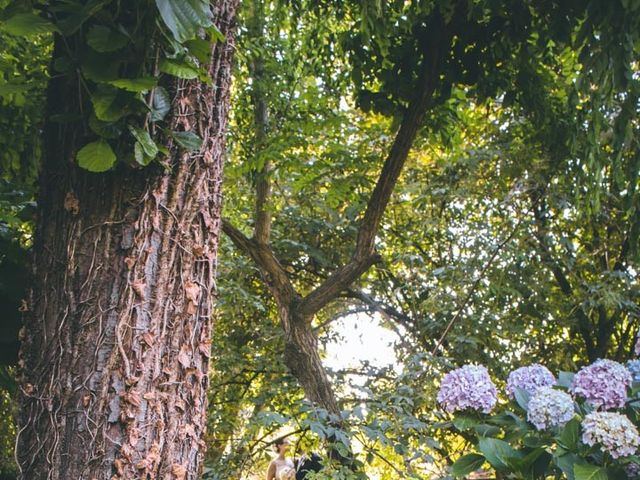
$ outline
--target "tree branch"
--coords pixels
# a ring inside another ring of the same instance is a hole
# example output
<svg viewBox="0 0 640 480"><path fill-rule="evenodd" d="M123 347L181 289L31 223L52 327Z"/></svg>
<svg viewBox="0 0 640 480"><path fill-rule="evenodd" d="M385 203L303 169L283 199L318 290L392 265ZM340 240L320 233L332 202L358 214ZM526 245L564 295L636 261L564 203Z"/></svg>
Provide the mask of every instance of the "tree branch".
<svg viewBox="0 0 640 480"><path fill-rule="evenodd" d="M265 93L266 86L264 78L265 74L264 49L256 49L249 63L250 76L252 80L251 97L254 109L255 143L255 152L259 153L264 150L264 145L267 138L267 132L269 121L269 111ZM272 218L269 207L271 192L271 181L270 177L273 165L267 157L257 169L255 191L254 238L260 243L268 243L270 235ZM261 40L264 36L264 21L265 17L264 2L258 1L249 2L247 25L251 38Z"/></svg>
<svg viewBox="0 0 640 480"><path fill-rule="evenodd" d="M533 235L536 240L540 248L539 250L543 261L549 268L564 295L568 298L573 298L573 287L559 264L554 258L548 245L547 238L545 234L546 228L545 222L540 209L534 204L533 211L533 216L536 228ZM585 344L587 355L591 361L597 359L596 347L592 335L591 322L581 306L577 305L575 309L578 322L578 330Z"/></svg>
<svg viewBox="0 0 640 480"><path fill-rule="evenodd" d="M499 243L494 250L491 256L483 267L478 276L472 285L469 291L458 308L456 313L447 325L437 342L432 352L433 357L435 355L442 344L446 336L449 332L454 324L462 314L463 311L475 292L480 283L484 278L485 274L492 265L498 254L507 243L514 237L523 221L524 214L517 222L510 234Z"/></svg>
<svg viewBox="0 0 640 480"><path fill-rule="evenodd" d="M388 305L383 304L379 302L371 296L362 291L353 289L349 289L348 294L351 297L359 300L372 309L380 313L387 321L394 322L394 321L398 323L409 330L414 330L415 325L413 319L409 316Z"/></svg>
<svg viewBox="0 0 640 480"><path fill-rule="evenodd" d="M375 239L383 215L407 158L434 92L438 76L439 50L434 48L429 59L423 66L418 82L419 87L416 97L409 105L370 198L359 228L355 250L349 263L339 268L314 290L303 298L300 308L305 316L312 316L335 298L374 264L378 258L375 252ZM441 45L440 49L448 48Z"/></svg>
<svg viewBox="0 0 640 480"><path fill-rule="evenodd" d="M227 220L223 218L222 225L222 230L228 236L235 246L253 259L276 301L280 305L289 305L292 300L298 296L289 279L287 273L275 256L269 246L246 236L242 232L236 228Z"/></svg>

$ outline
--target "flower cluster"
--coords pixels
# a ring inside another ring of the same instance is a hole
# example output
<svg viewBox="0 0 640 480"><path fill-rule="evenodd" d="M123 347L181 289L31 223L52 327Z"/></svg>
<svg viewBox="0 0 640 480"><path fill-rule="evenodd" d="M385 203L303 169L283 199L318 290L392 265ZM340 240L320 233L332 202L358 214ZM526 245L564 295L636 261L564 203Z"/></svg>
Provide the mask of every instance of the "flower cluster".
<svg viewBox="0 0 640 480"><path fill-rule="evenodd" d="M625 466L625 472L630 480L636 480L640 478L640 464L636 463L631 463Z"/></svg>
<svg viewBox="0 0 640 480"><path fill-rule="evenodd" d="M539 430L547 429L564 425L574 417L574 406L572 397L568 394L562 391L557 390L547 386L539 388L529 401L527 410L527 419Z"/></svg>
<svg viewBox="0 0 640 480"><path fill-rule="evenodd" d="M479 410L485 413L489 413L496 403L497 399L497 391L496 387L490 378L486 367L478 365L467 365L447 373L443 378L437 398L438 402L449 412L468 409Z"/></svg>
<svg viewBox="0 0 640 480"><path fill-rule="evenodd" d="M598 444L614 458L624 457L634 454L640 444L640 437L636 428L630 420L624 415L613 412L600 412L596 411L589 414L585 417L582 423L583 432L582 440L586 445L592 446Z"/></svg>
<svg viewBox="0 0 640 480"><path fill-rule="evenodd" d="M509 374L507 382L507 392L510 398L514 398L515 392L517 388L527 391L531 396L541 387L548 387L554 385L556 380L552 373L545 367L539 364L534 364L529 366L516 369Z"/></svg>
<svg viewBox="0 0 640 480"><path fill-rule="evenodd" d="M640 360L629 360L626 364L627 369L629 370L632 376L633 381L636 382L640 382Z"/></svg>
<svg viewBox="0 0 640 480"><path fill-rule="evenodd" d="M583 397L596 408L610 409L623 407L627 398L627 389L631 384L632 380L631 373L624 366L617 362L609 360L601 359L588 366L581 369L574 377L570 390L574 395Z"/></svg>

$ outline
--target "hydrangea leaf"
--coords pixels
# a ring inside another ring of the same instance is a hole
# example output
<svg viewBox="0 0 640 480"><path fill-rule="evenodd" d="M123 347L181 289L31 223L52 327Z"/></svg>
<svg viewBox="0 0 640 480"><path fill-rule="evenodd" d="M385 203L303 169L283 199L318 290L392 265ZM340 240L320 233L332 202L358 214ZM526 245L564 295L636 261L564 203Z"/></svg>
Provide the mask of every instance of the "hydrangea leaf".
<svg viewBox="0 0 640 480"><path fill-rule="evenodd" d="M475 453L471 453L461 457L452 465L451 470L451 474L456 478L462 478L480 469L485 461L485 457L479 454Z"/></svg>
<svg viewBox="0 0 640 480"><path fill-rule="evenodd" d="M606 471L603 467L587 464L574 464L574 476L575 480L608 480L608 476Z"/></svg>

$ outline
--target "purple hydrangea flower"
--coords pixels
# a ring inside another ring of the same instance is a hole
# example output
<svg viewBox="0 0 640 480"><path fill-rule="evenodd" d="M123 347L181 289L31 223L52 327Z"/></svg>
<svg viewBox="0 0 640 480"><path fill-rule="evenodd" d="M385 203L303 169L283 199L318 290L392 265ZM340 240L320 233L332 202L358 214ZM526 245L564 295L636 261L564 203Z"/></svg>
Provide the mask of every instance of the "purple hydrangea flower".
<svg viewBox="0 0 640 480"><path fill-rule="evenodd" d="M640 464L636 463L630 463L625 466L625 473L627 474L628 478L632 480L636 480L640 478Z"/></svg>
<svg viewBox="0 0 640 480"><path fill-rule="evenodd" d="M562 391L553 389L554 388L546 386L538 388L529 401L527 410L527 418L538 430L542 430L564 425L575 416L573 398L568 394Z"/></svg>
<svg viewBox="0 0 640 480"><path fill-rule="evenodd" d="M580 396L584 398L592 405L597 408L601 408L605 410L623 407L627 398L627 389L631 384L632 380L631 373L621 364L611 360L601 359L588 366L581 369L574 377L570 390L575 396Z"/></svg>
<svg viewBox="0 0 640 480"><path fill-rule="evenodd" d="M599 444L603 450L607 452L614 458L629 456L634 454L640 444L640 437L637 429L629 419L624 415L613 412L600 412L596 411L586 415L582 423L582 427L583 431L582 440L585 444L591 446Z"/></svg>
<svg viewBox="0 0 640 480"><path fill-rule="evenodd" d="M437 396L437 401L443 406L446 411L451 412L468 409L479 410L485 413L489 413L496 403L497 399L497 391L496 387L490 378L486 367L479 365L467 365L447 373L442 380L439 392Z"/></svg>
<svg viewBox="0 0 640 480"><path fill-rule="evenodd" d="M636 382L640 382L640 360L636 359L637 360L631 360L627 361L626 366L627 368L630 372L632 376L633 381Z"/></svg>
<svg viewBox="0 0 640 480"><path fill-rule="evenodd" d="M546 387L554 385L556 380L552 373L544 366L539 364L532 364L532 365L516 369L509 374L507 382L507 393L510 398L514 398L515 392L517 388L525 390L532 396L540 387Z"/></svg>

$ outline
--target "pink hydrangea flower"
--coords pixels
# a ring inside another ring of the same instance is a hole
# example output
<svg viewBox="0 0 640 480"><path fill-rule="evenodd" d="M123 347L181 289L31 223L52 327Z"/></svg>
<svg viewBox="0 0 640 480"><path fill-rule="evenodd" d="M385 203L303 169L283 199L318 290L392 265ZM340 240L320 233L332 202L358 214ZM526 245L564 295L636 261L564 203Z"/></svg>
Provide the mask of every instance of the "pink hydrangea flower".
<svg viewBox="0 0 640 480"><path fill-rule="evenodd" d="M632 376L628 369L621 364L611 360L601 359L588 366L581 369L574 377L570 390L574 396L579 396L584 398L592 405L597 408L601 408L605 410L624 407L627 397L627 388L632 384Z"/></svg>

